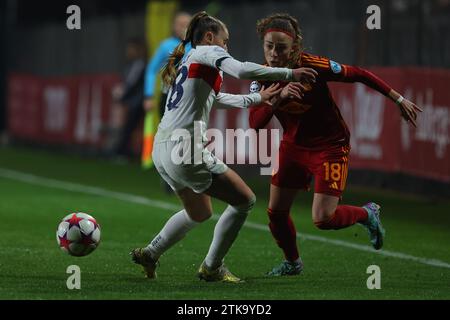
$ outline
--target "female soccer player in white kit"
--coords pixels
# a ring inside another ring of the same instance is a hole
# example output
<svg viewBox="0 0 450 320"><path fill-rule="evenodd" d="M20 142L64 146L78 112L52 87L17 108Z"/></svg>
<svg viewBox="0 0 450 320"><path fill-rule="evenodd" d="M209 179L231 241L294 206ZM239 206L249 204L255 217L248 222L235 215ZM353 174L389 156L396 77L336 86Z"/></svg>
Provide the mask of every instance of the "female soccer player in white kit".
<svg viewBox="0 0 450 320"><path fill-rule="evenodd" d="M142 265L148 278L156 278L156 268L159 257L197 225L211 217L213 211L210 197L214 197L229 204L216 224L213 239L206 257L200 267L198 274L199 278L208 281L240 282L239 278L234 275L225 267L223 260L238 234L256 199L254 193L238 175L225 164L206 149L206 132L210 111L212 106L245 108L268 100L279 93L278 85L247 95L233 95L219 92L224 72L236 78L245 79L299 81L314 82L316 73L313 69L301 68L293 70L285 68L272 68L248 62L243 63L236 60L227 53L228 30L223 22L200 11L192 19L186 34L186 38L175 50L170 57L162 75L165 83L171 86L166 104L166 110L158 128L154 143L153 160L156 168L165 181L172 187L183 203L184 209L174 214L147 247L135 249L130 253L134 262ZM193 48L183 60L185 45L190 41ZM296 96L301 96L301 85L291 93Z"/></svg>

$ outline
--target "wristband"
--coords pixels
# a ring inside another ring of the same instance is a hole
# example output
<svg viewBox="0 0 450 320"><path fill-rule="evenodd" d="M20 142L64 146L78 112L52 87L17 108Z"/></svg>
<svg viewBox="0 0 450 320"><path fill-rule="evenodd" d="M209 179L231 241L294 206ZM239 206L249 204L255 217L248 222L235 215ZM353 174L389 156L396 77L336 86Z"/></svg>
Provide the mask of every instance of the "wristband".
<svg viewBox="0 0 450 320"><path fill-rule="evenodd" d="M403 102L404 98L403 96L400 96L396 101L395 103L398 105L399 105Z"/></svg>

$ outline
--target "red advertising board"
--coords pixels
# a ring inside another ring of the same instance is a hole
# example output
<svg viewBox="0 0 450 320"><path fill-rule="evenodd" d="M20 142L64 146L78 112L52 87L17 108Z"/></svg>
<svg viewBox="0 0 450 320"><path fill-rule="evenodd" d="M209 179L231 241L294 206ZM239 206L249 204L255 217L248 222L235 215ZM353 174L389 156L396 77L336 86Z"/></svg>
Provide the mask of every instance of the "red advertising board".
<svg viewBox="0 0 450 320"><path fill-rule="evenodd" d="M119 82L119 77L115 75L103 75L68 77L46 78L18 74L14 74L9 77L8 98L8 133L14 137L43 143L66 144L73 144L97 146L102 146L102 129L109 123L110 111L112 100L111 94L113 86Z"/></svg>
<svg viewBox="0 0 450 320"><path fill-rule="evenodd" d="M401 119L399 110L395 104L371 89L361 84L351 84L335 83L331 85L334 97L351 132L351 166L355 168L367 168L393 172L400 172L447 182L450 182L450 152L449 148L450 136L449 130L450 120L450 92L447 87L450 82L450 71L414 68L378 68L371 70L384 79L407 98L414 102L423 109L423 113L419 114L416 128Z"/></svg>

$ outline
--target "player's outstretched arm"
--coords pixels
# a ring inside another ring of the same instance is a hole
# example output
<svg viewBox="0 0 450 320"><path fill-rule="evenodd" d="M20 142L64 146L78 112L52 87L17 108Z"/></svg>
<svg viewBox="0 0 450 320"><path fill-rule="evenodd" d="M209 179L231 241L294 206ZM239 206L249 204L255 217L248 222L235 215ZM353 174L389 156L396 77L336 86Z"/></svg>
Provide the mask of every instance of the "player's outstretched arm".
<svg viewBox="0 0 450 320"><path fill-rule="evenodd" d="M367 70L357 67L353 67L347 66L347 78L363 83L366 85L388 97L394 102L396 103L399 108L401 115L406 121L411 123L414 127L418 127L416 121L418 112L422 112L422 110L413 103L403 97L403 96L393 89L384 81L371 72Z"/></svg>
<svg viewBox="0 0 450 320"><path fill-rule="evenodd" d="M389 92L389 97L396 103L404 120L411 123L414 127L417 127L416 119L417 119L418 112L424 111L412 102L404 98L403 96L393 89Z"/></svg>
<svg viewBox="0 0 450 320"><path fill-rule="evenodd" d="M221 61L220 69L231 76L240 79L267 80L271 80L275 81L279 80L290 81L294 81L315 82L315 79L318 74L313 68L299 68L295 69L281 68L274 68L265 66L250 62L242 62L230 57Z"/></svg>
<svg viewBox="0 0 450 320"><path fill-rule="evenodd" d="M402 117L409 122L415 127L417 126L416 120L417 118L418 112L422 112L422 109L410 101L401 96L398 92L393 89L384 81L371 72L359 67L349 66L345 65L345 74L338 76L340 79L330 79L333 80L348 82L359 82L364 84L386 96L396 103L399 108Z"/></svg>
<svg viewBox="0 0 450 320"><path fill-rule="evenodd" d="M278 84L273 84L267 88L263 87L259 93L251 93L247 95L237 95L225 93L219 93L216 97L214 107L219 108L247 108L253 105L258 105L270 100L275 96L279 94L282 89Z"/></svg>

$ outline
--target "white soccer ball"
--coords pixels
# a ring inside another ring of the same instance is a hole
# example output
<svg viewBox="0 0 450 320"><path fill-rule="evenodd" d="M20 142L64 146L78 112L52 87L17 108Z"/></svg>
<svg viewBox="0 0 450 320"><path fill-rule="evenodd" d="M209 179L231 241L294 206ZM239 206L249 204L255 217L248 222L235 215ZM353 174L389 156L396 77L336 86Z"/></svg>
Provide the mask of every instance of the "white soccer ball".
<svg viewBox="0 0 450 320"><path fill-rule="evenodd" d="M72 213L63 218L58 227L56 234L58 244L61 249L70 255L79 257L88 255L89 254L96 249L100 242L100 236L101 234L100 227L95 218L85 213L77 212L79 213Z"/></svg>

